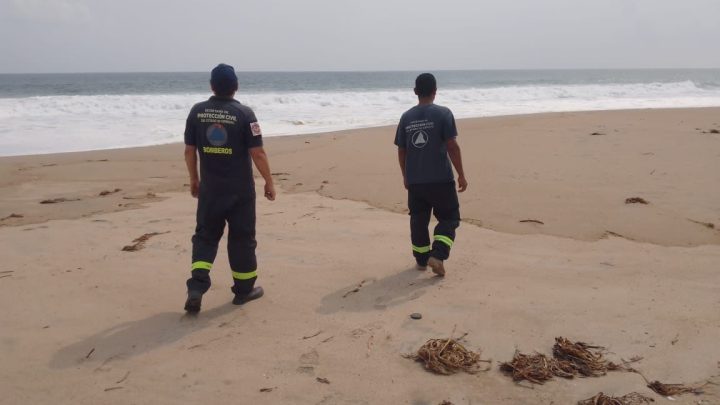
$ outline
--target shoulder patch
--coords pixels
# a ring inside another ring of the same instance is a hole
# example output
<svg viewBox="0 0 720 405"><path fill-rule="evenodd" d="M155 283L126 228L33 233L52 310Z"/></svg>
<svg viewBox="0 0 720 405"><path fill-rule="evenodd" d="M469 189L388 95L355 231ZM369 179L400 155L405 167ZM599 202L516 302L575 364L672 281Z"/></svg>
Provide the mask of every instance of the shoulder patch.
<svg viewBox="0 0 720 405"><path fill-rule="evenodd" d="M250 128L253 136L260 136L262 135L261 128L258 122L254 122L250 123Z"/></svg>

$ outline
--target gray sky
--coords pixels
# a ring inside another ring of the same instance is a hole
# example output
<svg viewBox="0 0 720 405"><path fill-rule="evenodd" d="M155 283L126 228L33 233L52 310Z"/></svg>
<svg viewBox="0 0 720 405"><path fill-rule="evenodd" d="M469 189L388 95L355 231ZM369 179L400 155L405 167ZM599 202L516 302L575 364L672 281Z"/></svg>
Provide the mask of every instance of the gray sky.
<svg viewBox="0 0 720 405"><path fill-rule="evenodd" d="M235 65L237 70L374 70L552 68L720 67L720 0L355 0L97 0L0 0L0 73L130 71L204 71L221 61Z"/></svg>

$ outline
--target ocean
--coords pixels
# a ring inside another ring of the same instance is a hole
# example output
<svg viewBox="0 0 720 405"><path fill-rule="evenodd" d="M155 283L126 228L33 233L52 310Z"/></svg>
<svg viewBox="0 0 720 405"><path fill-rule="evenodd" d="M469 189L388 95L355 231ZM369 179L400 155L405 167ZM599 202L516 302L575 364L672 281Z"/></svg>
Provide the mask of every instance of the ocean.
<svg viewBox="0 0 720 405"><path fill-rule="evenodd" d="M192 105L209 97L209 72L199 73L102 73L80 74L0 74L0 156L36 154L116 148L181 142L186 116ZM720 106L720 69L679 70L506 70L484 71L435 71L439 88L436 103L450 107L457 118L477 117L563 111ZM235 98L254 109L266 136L304 134L355 128L396 124L401 114L416 102L412 89L417 72L238 72L240 89Z"/></svg>

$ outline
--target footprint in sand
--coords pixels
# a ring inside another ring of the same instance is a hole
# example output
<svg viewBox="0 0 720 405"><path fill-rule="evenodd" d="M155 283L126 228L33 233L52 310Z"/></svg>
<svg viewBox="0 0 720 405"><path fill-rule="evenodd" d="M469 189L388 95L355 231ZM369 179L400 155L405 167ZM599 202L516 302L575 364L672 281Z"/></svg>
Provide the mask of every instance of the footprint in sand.
<svg viewBox="0 0 720 405"><path fill-rule="evenodd" d="M301 355L299 359L300 366L298 367L297 371L304 374L314 374L315 366L319 365L319 356L318 352L314 349L308 352Z"/></svg>

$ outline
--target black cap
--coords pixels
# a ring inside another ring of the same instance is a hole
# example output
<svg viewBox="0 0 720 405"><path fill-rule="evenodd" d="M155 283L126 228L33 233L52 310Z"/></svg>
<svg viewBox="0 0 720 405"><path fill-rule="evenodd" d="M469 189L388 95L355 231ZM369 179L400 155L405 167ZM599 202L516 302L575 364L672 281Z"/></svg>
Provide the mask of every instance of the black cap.
<svg viewBox="0 0 720 405"><path fill-rule="evenodd" d="M210 83L217 94L229 95L237 90L238 80L234 68L229 65L220 63L211 72L211 76Z"/></svg>

